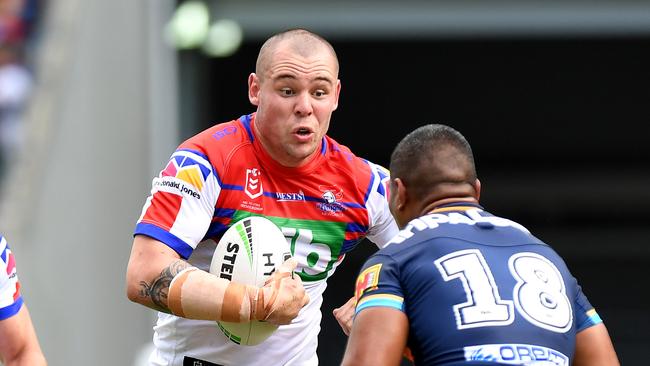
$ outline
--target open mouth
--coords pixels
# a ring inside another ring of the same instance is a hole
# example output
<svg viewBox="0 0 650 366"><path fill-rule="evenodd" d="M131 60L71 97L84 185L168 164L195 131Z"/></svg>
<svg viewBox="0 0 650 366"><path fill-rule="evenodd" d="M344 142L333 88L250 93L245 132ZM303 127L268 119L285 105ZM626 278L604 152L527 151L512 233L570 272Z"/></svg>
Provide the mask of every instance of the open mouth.
<svg viewBox="0 0 650 366"><path fill-rule="evenodd" d="M296 130L295 133L300 136L307 136L311 134L313 132L307 128L300 128Z"/></svg>
<svg viewBox="0 0 650 366"><path fill-rule="evenodd" d="M306 127L300 127L293 131L293 133L294 133L300 137L308 137L310 136L315 132L310 129Z"/></svg>

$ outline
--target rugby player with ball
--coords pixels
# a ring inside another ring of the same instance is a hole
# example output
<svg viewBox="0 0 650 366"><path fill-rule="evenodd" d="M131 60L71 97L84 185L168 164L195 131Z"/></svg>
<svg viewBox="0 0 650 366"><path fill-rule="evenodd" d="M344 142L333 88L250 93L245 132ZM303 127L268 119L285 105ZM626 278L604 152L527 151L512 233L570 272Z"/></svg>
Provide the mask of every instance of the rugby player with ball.
<svg viewBox="0 0 650 366"><path fill-rule="evenodd" d="M341 84L338 78L339 65L335 51L325 39L304 29L294 29L274 35L264 43L258 56L255 72L248 76L248 97L256 112L213 126L182 143L156 178L137 224L127 272L127 296L133 301L159 311L154 337L155 349L148 360L150 365L170 366L191 365L318 365L317 348L320 328L322 297L328 281L347 254L365 238L382 247L399 231L388 209L387 194L388 173L384 168L356 156L345 146L326 136L332 112L337 108ZM349 301L333 314L348 333L354 312L354 301ZM263 217L277 227L277 231L265 228L255 217ZM286 251L292 258L280 264Z"/></svg>

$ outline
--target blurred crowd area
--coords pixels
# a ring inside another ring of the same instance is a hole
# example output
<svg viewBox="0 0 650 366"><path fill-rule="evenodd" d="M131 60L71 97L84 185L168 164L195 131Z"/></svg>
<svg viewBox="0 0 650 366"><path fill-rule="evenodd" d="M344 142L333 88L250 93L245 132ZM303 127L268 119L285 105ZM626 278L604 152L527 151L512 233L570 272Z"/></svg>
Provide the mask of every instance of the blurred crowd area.
<svg viewBox="0 0 650 366"><path fill-rule="evenodd" d="M26 128L24 119L25 111L30 99L35 77L32 66L32 54L37 42L39 20L45 0L0 0L0 186L2 185L8 170L20 152L24 149L25 133Z"/></svg>

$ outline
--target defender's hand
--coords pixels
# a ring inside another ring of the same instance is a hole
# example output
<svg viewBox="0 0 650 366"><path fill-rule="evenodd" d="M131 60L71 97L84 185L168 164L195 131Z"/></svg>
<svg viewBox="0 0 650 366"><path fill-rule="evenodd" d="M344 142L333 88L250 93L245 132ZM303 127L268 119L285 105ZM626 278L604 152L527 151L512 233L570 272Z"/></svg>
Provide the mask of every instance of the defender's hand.
<svg viewBox="0 0 650 366"><path fill-rule="evenodd" d="M340 325L343 331L347 335L349 335L351 330L354 316L355 312L355 298L353 297L349 300L342 306L333 310L333 314Z"/></svg>

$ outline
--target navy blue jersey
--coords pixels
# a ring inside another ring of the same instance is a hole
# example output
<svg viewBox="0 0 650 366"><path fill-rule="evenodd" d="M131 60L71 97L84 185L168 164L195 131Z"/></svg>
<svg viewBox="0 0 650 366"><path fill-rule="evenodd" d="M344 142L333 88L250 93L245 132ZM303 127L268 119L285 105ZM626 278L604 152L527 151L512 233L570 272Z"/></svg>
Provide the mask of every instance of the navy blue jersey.
<svg viewBox="0 0 650 366"><path fill-rule="evenodd" d="M527 229L513 221L491 215L477 205L463 203L447 205L410 222L388 245L369 258L362 269L356 283L357 314L365 308L378 306L395 308L406 313L409 323L409 336L407 344L417 365L492 365L499 364L522 365L570 365L574 354L576 332L602 322L564 262L554 250L531 234Z"/></svg>

